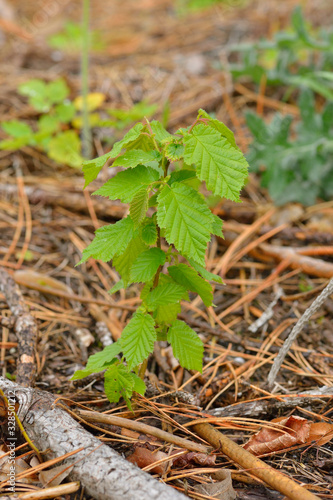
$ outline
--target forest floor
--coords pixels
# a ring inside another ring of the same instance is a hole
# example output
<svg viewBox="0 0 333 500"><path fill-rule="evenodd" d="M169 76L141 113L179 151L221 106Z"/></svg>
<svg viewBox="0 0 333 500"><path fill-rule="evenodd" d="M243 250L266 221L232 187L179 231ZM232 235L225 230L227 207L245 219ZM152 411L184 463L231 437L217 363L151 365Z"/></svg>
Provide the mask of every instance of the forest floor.
<svg viewBox="0 0 333 500"><path fill-rule="evenodd" d="M139 288L135 285L111 298L107 292L118 280L117 274L109 265L98 261L75 267L83 249L91 241L95 228L123 217L124 210L118 202L102 201L88 195L100 185L98 181L84 192L82 171L59 165L37 149L26 147L18 152L0 151L0 266L13 276L38 324L37 365L36 387L71 400L72 410L79 403L92 410L133 418L196 442L198 438L184 422L206 419L241 446L264 425L274 433L273 417L300 417L301 424L332 422L333 352L333 298L328 298L302 331L286 357L272 390L267 389L267 376L277 353L296 322L333 276L331 259L333 244L333 202L322 202L306 208L298 204L275 207L253 174L242 192L242 203L220 202L211 209L224 220L224 240L216 237L210 245L207 257L208 270L222 275L225 285L215 285L214 308L206 308L198 297L183 305L182 316L205 342L204 370L201 376L181 368L168 347L161 344L150 358L147 371L148 391L145 397L137 397L132 416L123 404L110 404L104 396L102 377L97 375L75 382L69 381L74 371L83 367L88 357L108 343L108 338L118 339L139 299ZM91 55L89 82L91 91L104 93L108 105L127 109L143 99L157 105L156 117L161 118L169 102L168 128L171 132L193 122L199 107L213 113L235 132L237 143L245 154L250 140L244 121L244 110L253 108L268 118L273 110L297 113L295 103L281 104L279 88L266 95L250 84L235 84L227 70L222 68L230 44L255 40L287 25L296 1L270 1L226 2L202 11L179 15L172 0L127 0L111 2L92 1L91 27L103 34L105 48ZM57 0L34 3L10 1L10 12L0 11L0 18L9 20L0 24L0 120L25 119L32 124L39 116L17 92L18 85L32 78L53 79L64 76L74 97L80 94L80 54L55 51L47 43L48 37L63 27L65 20L80 21L80 1ZM251 471L245 471L216 449L213 460L207 462L188 454L181 460L166 460L151 473L193 498L216 498L199 487L210 483L212 474L222 468L231 470L233 487L240 499L282 499L283 495L267 488ZM321 498L333 498L332 441L318 438L294 440L259 453L267 463L310 489ZM140 447L147 451L142 467L150 465L152 453L158 449L166 459L172 451L170 443L143 439L140 434L120 427L102 426L90 431L126 456L134 455ZM17 339L12 329L3 325L0 352L2 376L15 377L17 358ZM332 9L327 2L302 2L307 16L315 26L330 25ZM327 388L322 398L281 405L285 398L318 389ZM108 150L97 130L93 132L95 155L101 155ZM0 295L0 318L11 316L4 295ZM30 484L21 484L21 491L38 483L31 479ZM269 402L264 408L255 405L263 401Z"/></svg>

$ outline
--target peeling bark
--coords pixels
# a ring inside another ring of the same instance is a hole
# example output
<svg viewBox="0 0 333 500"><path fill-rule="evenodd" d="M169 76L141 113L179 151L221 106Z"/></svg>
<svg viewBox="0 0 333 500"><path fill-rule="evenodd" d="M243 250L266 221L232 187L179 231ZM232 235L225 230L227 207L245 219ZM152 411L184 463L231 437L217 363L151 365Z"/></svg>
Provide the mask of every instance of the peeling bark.
<svg viewBox="0 0 333 500"><path fill-rule="evenodd" d="M0 386L5 394L13 396L13 391L20 405L18 415L27 433L41 451L49 449L46 454L47 459L60 457L67 453L83 448L83 450L64 460L66 466L74 465L68 477L73 481L80 481L89 495L99 500L142 500L146 498L153 500L185 500L187 497L168 486L159 482L124 459L111 448L101 442L87 431L68 414L60 408L54 405L55 398L51 394L39 390L23 388L0 376Z"/></svg>

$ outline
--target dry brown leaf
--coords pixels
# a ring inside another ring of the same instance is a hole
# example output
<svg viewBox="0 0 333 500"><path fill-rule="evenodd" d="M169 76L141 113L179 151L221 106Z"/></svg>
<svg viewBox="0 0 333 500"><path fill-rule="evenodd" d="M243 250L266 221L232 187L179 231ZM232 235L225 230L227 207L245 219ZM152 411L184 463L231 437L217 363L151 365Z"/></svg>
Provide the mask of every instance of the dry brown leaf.
<svg viewBox="0 0 333 500"><path fill-rule="evenodd" d="M303 418L295 416L291 416L286 418L280 418L272 420L272 422L279 423L279 425L284 427L279 429L267 428L262 428L258 433L251 437L249 441L245 444L244 449L246 449L255 455L259 455L267 453L273 452L287 448L296 444L305 443L309 435L311 422Z"/></svg>
<svg viewBox="0 0 333 500"><path fill-rule="evenodd" d="M325 422L318 422L316 423L312 423L310 427L309 435L306 441L307 443L311 443L312 441L316 441L316 445L321 446L327 443L333 439L333 424Z"/></svg>
<svg viewBox="0 0 333 500"><path fill-rule="evenodd" d="M29 270L19 270L14 272L14 279L25 285L30 288L34 288L34 285L45 287L45 290L50 289L58 290L62 291L66 293L73 294L73 290L68 286L62 282L45 274L44 274Z"/></svg>
<svg viewBox="0 0 333 500"><path fill-rule="evenodd" d="M48 486L48 487L60 485L64 479L68 476L71 471L72 467L68 467L63 465L61 465L51 469L42 471L39 474L39 479L43 486Z"/></svg>
<svg viewBox="0 0 333 500"><path fill-rule="evenodd" d="M219 470L217 475L219 479L217 482L205 484L201 484L194 487L195 491L204 495L210 496L211 498L223 500L233 500L237 497L235 490L233 489L230 470L225 469Z"/></svg>
<svg viewBox="0 0 333 500"><path fill-rule="evenodd" d="M184 449L184 455L177 457L172 461L174 466L183 468L191 464L197 464L206 467L210 467L215 465L216 459L216 455L207 455L203 453L195 452L187 452ZM172 454L179 453L182 449L174 450Z"/></svg>
<svg viewBox="0 0 333 500"><path fill-rule="evenodd" d="M142 469L159 461L165 458L168 458L168 455L162 452L158 451L154 453L146 448L141 447L137 447L133 453L129 456L127 458L128 461L136 465ZM163 463L150 469L150 471L159 474L163 474L166 470L168 463Z"/></svg>

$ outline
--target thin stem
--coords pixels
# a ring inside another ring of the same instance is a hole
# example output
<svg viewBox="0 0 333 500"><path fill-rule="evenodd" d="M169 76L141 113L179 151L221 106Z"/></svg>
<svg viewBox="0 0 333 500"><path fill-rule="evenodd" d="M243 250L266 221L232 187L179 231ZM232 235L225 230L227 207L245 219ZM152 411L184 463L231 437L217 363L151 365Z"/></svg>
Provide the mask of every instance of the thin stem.
<svg viewBox="0 0 333 500"><path fill-rule="evenodd" d="M158 286L160 273L162 269L162 268L161 264L158 268L154 278L153 287L153 289L157 287ZM160 229L158 225L157 228L157 241L156 246L161 249L161 244Z"/></svg>
<svg viewBox="0 0 333 500"><path fill-rule="evenodd" d="M168 173L168 170L170 163L166 157L163 157L161 165L164 172L164 178L166 178ZM161 264L158 268L154 278L153 287L153 289L157 287L158 286L160 273L162 269L162 268ZM161 249L161 243L160 228L157 224L157 241L156 246Z"/></svg>
<svg viewBox="0 0 333 500"><path fill-rule="evenodd" d="M90 0L83 0L82 36L81 72L82 98L83 98L82 117L83 121L82 132L82 153L83 157L89 159L92 155L92 137L89 119L88 99L89 85L89 45L90 39L89 26Z"/></svg>
<svg viewBox="0 0 333 500"><path fill-rule="evenodd" d="M155 135L151 127L151 125L148 119L148 118L145 117L145 118L147 125L148 128L151 134L150 136L152 139L154 143L155 149L160 152L160 149L155 138Z"/></svg>

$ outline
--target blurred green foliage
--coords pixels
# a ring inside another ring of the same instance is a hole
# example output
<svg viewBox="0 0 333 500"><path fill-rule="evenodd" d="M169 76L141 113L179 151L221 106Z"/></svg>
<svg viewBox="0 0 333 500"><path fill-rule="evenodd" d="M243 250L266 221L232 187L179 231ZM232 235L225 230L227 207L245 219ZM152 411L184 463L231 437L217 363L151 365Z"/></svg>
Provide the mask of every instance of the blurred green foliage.
<svg viewBox="0 0 333 500"><path fill-rule="evenodd" d="M304 19L301 7L297 7L292 13L290 29L276 33L273 40L262 40L256 43L233 46L231 52L238 53L241 62L230 64L230 69L234 78L246 80L259 84L265 78L267 86L284 88L284 100L289 98L294 90L298 96L298 105L300 113L300 120L275 113L268 126L260 116L252 112L246 114L246 122L254 138L247 156L252 171L260 173L262 186L268 188L269 193L275 204L280 205L290 202L299 202L305 205L314 204L318 198L331 199L333 192L333 33L326 30L315 31Z"/></svg>
<svg viewBox="0 0 333 500"><path fill-rule="evenodd" d="M237 53L241 60L237 63L231 63L229 69L235 79L245 78L258 84L264 76L268 85L288 86L287 96L293 88L307 87L327 99L333 99L333 33L323 29L317 34L313 28L305 22L301 8L297 6L292 15L290 29L276 33L273 40L262 40L256 43L247 43L235 45L229 49L232 53Z"/></svg>
<svg viewBox="0 0 333 500"><path fill-rule="evenodd" d="M39 115L37 122L32 126L21 120L14 120L1 122L1 128L10 137L0 142L0 150L16 150L28 146L34 147L46 152L51 159L59 163L75 168L81 168L83 160L81 153L80 131L82 127L82 115L83 101L81 96L70 101L70 90L64 79L58 79L49 83L39 79L33 79L19 86L18 93L23 96L27 97L30 105ZM156 105L150 105L145 101L135 104L130 110L124 110L104 107L105 95L97 92L88 94L87 98L90 127L113 127L115 134L113 142L117 139L117 130L123 130L134 122L150 116L156 111ZM107 118L108 113L113 119Z"/></svg>
<svg viewBox="0 0 333 500"><path fill-rule="evenodd" d="M79 52L82 50L83 38L83 32L82 25L78 23L71 22L67 22L62 30L55 34L49 37L48 42L51 48L59 50L66 52ZM96 30L92 30L89 34L90 38L90 42L89 45L91 50L96 51L101 51L105 49L106 45L100 32Z"/></svg>
<svg viewBox="0 0 333 500"><path fill-rule="evenodd" d="M294 123L292 117L275 114L270 124L266 124L263 119L254 113L247 113L246 122L254 138L247 156L252 171L261 172L261 184L267 188L275 204L280 205L290 202L299 202L305 205L315 204L317 197L327 200L333 196L333 102L328 102L321 112L316 112L314 94L310 89L304 89L300 94L298 103L300 111L300 120ZM290 133L293 124L294 134Z"/></svg>

